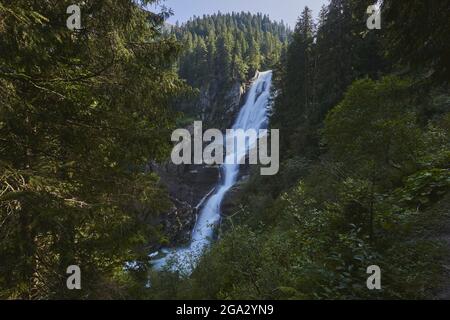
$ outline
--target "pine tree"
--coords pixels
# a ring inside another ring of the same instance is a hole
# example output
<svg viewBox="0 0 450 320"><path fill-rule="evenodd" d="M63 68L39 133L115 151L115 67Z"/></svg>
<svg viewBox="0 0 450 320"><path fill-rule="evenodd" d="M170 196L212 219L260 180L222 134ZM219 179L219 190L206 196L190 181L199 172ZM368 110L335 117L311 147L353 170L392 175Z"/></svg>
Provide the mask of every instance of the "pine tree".
<svg viewBox="0 0 450 320"><path fill-rule="evenodd" d="M446 13L450 12L450 2L445 0L436 0L425 2L417 0L405 2L397 1L387 0L383 2L382 12L383 22L383 30L385 30L385 45L391 48L387 52L390 57L401 64L417 72L428 74L435 83L450 82L450 41L448 41L448 37L450 30L450 22Z"/></svg>
<svg viewBox="0 0 450 320"><path fill-rule="evenodd" d="M286 69L277 77L281 77L281 88L277 97L275 105L275 112L272 122L273 128L280 128L281 132L282 147L286 149L294 149L300 152L297 148L302 145L298 143L304 140L304 132L299 132L298 129L306 125L310 113L313 107L314 95L313 81L314 77L314 26L311 11L307 6L299 18L292 36L292 42L289 46L286 55Z"/></svg>
<svg viewBox="0 0 450 320"><path fill-rule="evenodd" d="M210 82L206 79L199 82L194 75L199 73L220 78L224 84L236 80L246 80L254 75L256 70L272 68L277 62L281 53L281 49L287 42L288 29L285 24L271 21L268 16L241 13L223 14L219 13L214 15L206 15L201 18L196 17L185 24L174 28L173 32L177 38L183 41L186 46L186 51L180 59L180 75L187 80L189 84L199 87ZM191 63L197 60L193 54L193 42L185 35L190 33L192 37L202 38L205 42L208 50L208 66ZM199 71L194 68L204 69Z"/></svg>
<svg viewBox="0 0 450 320"><path fill-rule="evenodd" d="M160 32L161 20L129 0L110 1L86 0L81 6L84 29L74 32L65 27L66 2L1 1L0 7L0 271L0 298L101 298L124 297L133 276L124 274L125 262L135 261L142 271L148 268L146 246L157 245L161 239L158 224L152 224L158 214L167 209L166 195L160 187L156 176L143 170L149 161L166 158L170 147L168 136L174 121L170 103L185 87L172 68L181 47L172 39L164 39ZM69 265L79 265L82 272L82 291L66 289L66 270Z"/></svg>

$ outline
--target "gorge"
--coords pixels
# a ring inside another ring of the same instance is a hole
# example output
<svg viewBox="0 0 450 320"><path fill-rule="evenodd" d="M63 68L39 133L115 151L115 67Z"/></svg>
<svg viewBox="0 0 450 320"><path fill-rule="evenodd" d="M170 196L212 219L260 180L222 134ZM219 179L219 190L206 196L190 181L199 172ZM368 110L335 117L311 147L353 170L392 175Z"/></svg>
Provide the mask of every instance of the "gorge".
<svg viewBox="0 0 450 320"><path fill-rule="evenodd" d="M162 249L163 256L152 263L156 269L163 269L168 266L171 270L176 270L187 274L191 273L202 254L208 246L214 236L214 232L221 219L221 206L226 193L234 186L238 179L240 165L239 160L246 156L249 149L257 143L257 139L249 139L248 148L234 148L234 152L227 155L227 158L237 159L239 161L227 161L220 169L221 175L218 183L209 197L207 196L199 203L198 207L200 211L188 246L172 250ZM256 80L251 86L244 105L241 110L234 124L232 129L254 130L267 129L268 125L268 112L270 93L272 81L272 71L258 73ZM226 139L234 139L233 136ZM151 256L157 256L157 253Z"/></svg>
<svg viewBox="0 0 450 320"><path fill-rule="evenodd" d="M231 314L266 312L266 304L230 305L229 301L318 300L419 300L450 299L450 41L450 1L379 1L382 18L381 31L366 26L374 0L256 1L254 9L242 11L251 1L207 1L211 11L198 0L85 0L79 3L82 30L73 30L66 25L68 2L61 1L0 0L0 300L156 300L156 308L147 308L151 316L172 310L159 300L188 300L194 303L177 302L181 315L214 314L215 309ZM179 128L191 143L179 165L170 155L176 146L171 135ZM182 2L182 10L152 10L149 5ZM217 302L209 313L194 301L226 300L222 311ZM378 266L381 286L370 286L370 268ZM259 146L255 162L252 158L257 141ZM270 137L270 149L260 147ZM230 132L244 131L244 139ZM220 149L207 148L217 141ZM276 168L274 175L261 171ZM267 158L277 165L268 168Z"/></svg>

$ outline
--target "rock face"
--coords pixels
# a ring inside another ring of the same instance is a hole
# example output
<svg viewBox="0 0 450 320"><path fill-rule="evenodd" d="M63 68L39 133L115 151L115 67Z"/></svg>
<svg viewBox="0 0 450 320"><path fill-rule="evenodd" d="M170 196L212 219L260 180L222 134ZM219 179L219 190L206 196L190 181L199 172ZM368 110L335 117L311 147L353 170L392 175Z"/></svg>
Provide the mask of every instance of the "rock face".
<svg viewBox="0 0 450 320"><path fill-rule="evenodd" d="M161 216L160 221L168 238L170 246L179 246L189 242L192 230L195 226L199 202L214 188L219 180L219 166L212 167L201 165L181 165L177 166L168 161L164 164L151 164L151 170L160 176L162 184L167 188L173 205L171 210L166 214ZM200 116L206 127L224 130L230 128L235 120L245 99L245 93L252 80L244 84L236 80L224 88L216 81L212 81L200 89L200 93L196 108L201 111ZM239 183L226 198L223 208L224 215L230 214L234 209L233 200L238 194L240 187ZM245 165L241 170L241 178L248 170ZM192 126L188 128L192 135L193 130ZM255 73L255 78L259 75Z"/></svg>
<svg viewBox="0 0 450 320"><path fill-rule="evenodd" d="M199 108L202 120L211 127L221 129L225 129L230 127L239 112L247 86L237 81L235 81L229 85L229 87L225 89L221 88L217 81L213 81L200 89Z"/></svg>
<svg viewBox="0 0 450 320"><path fill-rule="evenodd" d="M250 165L248 165L248 156L246 161L247 161L245 165L241 165L238 178L238 182L229 191L224 197L221 209L222 216L227 217L233 216L240 208L239 207L243 193L243 189L250 177Z"/></svg>
<svg viewBox="0 0 450 320"><path fill-rule="evenodd" d="M224 101L225 99L224 119L233 122L239 113L242 102L242 99L244 95L246 90L246 86L239 83L240 82L235 82L232 86L229 92L225 96Z"/></svg>
<svg viewBox="0 0 450 320"><path fill-rule="evenodd" d="M245 179L240 180L235 186L233 186L225 196L222 205L221 212L223 217L230 217L234 215L238 212L242 193L242 189L247 179L243 178Z"/></svg>
<svg viewBox="0 0 450 320"><path fill-rule="evenodd" d="M160 222L163 226L164 230L164 234L168 235L168 243L173 244L183 244L189 242L190 238L190 231L195 225L196 219L196 214L195 209L189 203L181 201L175 198L169 197L173 205L169 212L162 217L164 217Z"/></svg>
<svg viewBox="0 0 450 320"><path fill-rule="evenodd" d="M167 188L172 205L171 210L165 214L161 215L160 222L171 246L176 246L186 244L190 239L191 233L196 223L197 211L197 205L205 195L209 193L216 184L219 177L219 171L217 167L211 167L195 165L183 165L177 166L171 163L167 163L163 165L152 164L151 169L159 175L161 179L161 183Z"/></svg>

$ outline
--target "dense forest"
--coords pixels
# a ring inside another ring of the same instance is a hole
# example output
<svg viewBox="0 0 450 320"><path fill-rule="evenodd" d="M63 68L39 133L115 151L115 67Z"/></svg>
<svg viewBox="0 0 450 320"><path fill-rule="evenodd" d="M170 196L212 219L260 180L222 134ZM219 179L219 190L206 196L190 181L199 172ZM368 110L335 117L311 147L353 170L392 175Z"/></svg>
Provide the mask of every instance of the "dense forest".
<svg viewBox="0 0 450 320"><path fill-rule="evenodd" d="M180 59L180 76L193 86L199 86L212 79L219 77L224 85L228 82L237 79L241 81L245 81L255 74L256 70L265 70L273 68L278 61L287 44L290 31L285 24L271 21L267 15L245 13L219 14L197 17L180 26L173 26L172 31L178 40L182 41L186 48Z"/></svg>
<svg viewBox="0 0 450 320"><path fill-rule="evenodd" d="M285 24L272 21L267 15L244 13L218 14L195 17L181 25L177 24L166 28L169 35L175 35L176 39L183 45L183 50L178 62L178 68L180 77L186 80L189 85L201 92L189 98L176 105L188 121L201 117L212 125L219 125L223 119L223 108L231 103L229 97L233 92L235 86L241 86L254 76L257 71L272 69L280 59L287 46L291 31ZM203 96L206 102L201 102ZM218 115L212 114L217 110Z"/></svg>
<svg viewBox="0 0 450 320"><path fill-rule="evenodd" d="M0 297L29 299L58 298L130 298L129 284L133 282L123 270L127 260L148 266L146 244L162 238L158 226L143 222L167 209L166 196L155 175L145 173L143 169L151 159L165 159L170 149L170 135L175 123L170 106L177 95L185 94L187 87L172 68L182 47L175 40L161 37L160 17L151 16L131 1L85 1L82 9L85 16L81 30L73 32L66 27L68 1L30 1L2 0L0 4L0 254ZM69 265L83 266L83 291L69 291L66 286L66 270Z"/></svg>
<svg viewBox="0 0 450 320"><path fill-rule="evenodd" d="M281 130L281 154L283 161L280 173L274 177L261 177L256 169L241 193L238 211L222 224L220 239L203 259L192 276L181 280L172 274L154 274L151 298L266 299L326 299L429 298L438 297L441 284L447 285L444 265L448 255L448 244L438 237L442 228L448 227L450 172L450 109L448 41L444 40L445 30L450 31L450 24L445 14L450 9L447 1L437 1L429 6L420 1L408 2L384 1L382 9L383 25L382 30L368 30L366 9L372 1L333 0L320 11L318 21L313 20L312 13L307 7L300 15L287 51L282 56L275 70L274 102L271 126ZM382 291L369 291L366 286L366 268L376 264L383 270Z"/></svg>
<svg viewBox="0 0 450 320"><path fill-rule="evenodd" d="M446 266L450 258L448 238L450 231L450 41L449 1L441 0L431 2L383 0L381 30L370 30L366 27L368 0L330 0L317 16L305 7L293 31L263 14L237 13L195 17L185 24L165 27L166 12L158 16L143 9L154 0L85 0L81 6L84 18L81 30L71 31L66 26L68 1L0 0L0 299L400 299L439 298L440 292L450 287ZM259 168L253 167L249 178L241 184L234 215L223 218L218 237L190 276L152 270L149 248L167 241L160 223L170 206L168 196L157 174L147 168L150 162L165 162L170 154L172 130L194 118L221 111L220 102L236 82L239 87L252 79L256 71L274 70L270 127L281 130L281 169L277 176L259 176ZM70 265L82 266L83 290L66 290L66 268ZM366 267L378 264L383 274L382 290L368 291ZM203 95L210 97L216 106L213 112L198 103Z"/></svg>

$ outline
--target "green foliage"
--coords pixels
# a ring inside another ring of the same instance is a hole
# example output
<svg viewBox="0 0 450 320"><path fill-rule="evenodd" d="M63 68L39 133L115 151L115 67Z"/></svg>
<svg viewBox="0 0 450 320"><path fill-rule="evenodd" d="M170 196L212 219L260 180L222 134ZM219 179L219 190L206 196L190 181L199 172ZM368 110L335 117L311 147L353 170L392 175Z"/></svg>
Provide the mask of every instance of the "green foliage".
<svg viewBox="0 0 450 320"><path fill-rule="evenodd" d="M265 177L253 177L245 188L240 215L228 219L220 240L202 260L192 277L171 280L171 297L184 298L232 299L410 299L429 298L440 279L442 258L446 256L442 245L426 236L443 218L446 198L449 189L448 132L445 120L424 127L420 126L410 81L395 77L385 77L378 81L366 79L356 81L348 90L342 102L328 114L323 132L328 151L319 162L294 157L284 162L280 176L267 181ZM382 291L369 291L366 286L367 275L366 270L369 265L379 265L382 270ZM158 292L151 290L152 296L166 297L158 287ZM289 179L296 175L300 181L294 187ZM282 192L281 181L286 183L288 191Z"/></svg>
<svg viewBox="0 0 450 320"><path fill-rule="evenodd" d="M377 82L369 79L356 81L348 90L343 101L329 113L325 122L324 139L333 158L343 163L347 168L351 168L355 175L371 176L375 179L386 182L387 177L394 177L398 171L401 175L417 168L419 154L423 147L422 131L416 123L416 119L409 89L409 82L393 77L387 77Z"/></svg>
<svg viewBox="0 0 450 320"><path fill-rule="evenodd" d="M427 207L429 204L434 202L445 194L446 194L450 187L450 170L448 169L432 168L434 169L422 170L406 178L404 187L395 191L393 195L397 203L413 208L420 208Z"/></svg>
<svg viewBox="0 0 450 320"><path fill-rule="evenodd" d="M440 263L448 254L429 234L448 212L450 145L450 123L448 81L448 44L443 41L448 24L444 1L438 1L425 10L422 3L382 2L387 23L384 31L367 32L365 10L374 1L332 0L321 11L317 25L307 7L300 16L292 37L285 24L273 22L266 16L238 13L203 16L163 33L162 19L141 9L154 1L102 0L82 2L83 29L71 33L65 25L67 2L3 0L0 5L0 298L46 299L51 298L331 299L429 298L442 273ZM145 172L146 163L167 157L171 128L191 122L188 118L175 119L171 106L193 95L179 75L191 85L223 100L233 83L243 83L259 69L276 67L272 127L281 129L282 166L278 177L252 176L244 189L236 215L224 219L219 240L205 255L192 276L150 270L147 247L156 246L166 239L155 217L168 209L167 197L155 174ZM66 267L75 263L82 267L82 291L66 291ZM375 264L382 268L382 291L368 291L366 267ZM124 265L134 260L136 267L125 272ZM391 64L397 77L386 73ZM390 43L384 49L381 36ZM432 82L422 81L431 74Z"/></svg>
<svg viewBox="0 0 450 320"><path fill-rule="evenodd" d="M290 32L285 24L271 21L268 16L259 14L242 13L206 15L202 17L195 17L181 26L173 26L172 31L176 37L185 44L185 51L180 60L180 75L195 87L200 87L212 79L218 78L220 84L227 85L231 80L246 81L258 70L272 68L280 56L282 47L286 45ZM199 50L206 55L198 55Z"/></svg>
<svg viewBox="0 0 450 320"><path fill-rule="evenodd" d="M439 84L443 82L449 83L450 79L450 46L447 35L450 31L450 24L449 20L444 13L450 11L450 3L445 0L437 0L429 2L425 2L418 0L405 2L389 0L383 2L382 10L384 22L386 47L387 54L400 63L417 72L426 74L426 77L430 77L434 83Z"/></svg>
<svg viewBox="0 0 450 320"><path fill-rule="evenodd" d="M84 1L82 5L82 29L73 33L66 26L68 2L28 1L3 1L0 5L0 256L0 298L101 298L124 297L126 284L119 281L126 261L147 262L147 253L143 249L149 242L158 243L160 237L157 225L150 224L152 218L167 208L167 202L155 175L141 173L150 159L161 159L166 156L170 146L168 139L173 120L170 103L186 87L172 69L181 48L173 39L164 39L160 33L160 20L140 7L153 1L142 1L138 4L130 1ZM80 265L82 272L82 291L69 291L66 287L66 268L73 264Z"/></svg>
<svg viewBox="0 0 450 320"><path fill-rule="evenodd" d="M205 256L192 277L170 280L172 297L184 298L237 299L415 299L432 297L442 274L442 259L448 256L444 247L428 235L443 221L448 208L450 148L449 137L448 88L444 86L431 87L413 77L384 75L388 64L383 58L381 33L366 31L364 13L370 1L332 0L321 12L317 28L312 22L310 9L306 8L300 17L288 48L282 55L275 76L274 112L272 118L272 127L281 129L283 163L278 176L269 178L252 175L241 196L240 208L234 216L227 219L218 243ZM382 268L382 291L371 291L366 288L367 267L375 264ZM409 21L402 26L390 24L389 36L393 36L414 21ZM151 294L157 297L167 297L160 287ZM435 10L430 16L438 15L443 20L442 12ZM396 50L404 50L396 43Z"/></svg>
<svg viewBox="0 0 450 320"><path fill-rule="evenodd" d="M328 111L339 103L349 85L356 79L366 77L377 79L386 67L386 63L382 57L380 36L378 32L367 33L365 12L372 1L332 0L328 6L324 6L319 15L319 20L316 25L312 18L311 10L306 7L300 16L283 62L278 67L275 73L276 93L273 116L271 120L271 127L280 129L281 139L281 145L284 151L282 155L287 158L301 154L312 158L320 153L319 146L320 136L318 132Z"/></svg>

